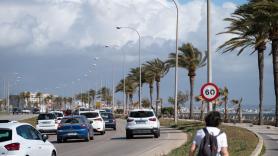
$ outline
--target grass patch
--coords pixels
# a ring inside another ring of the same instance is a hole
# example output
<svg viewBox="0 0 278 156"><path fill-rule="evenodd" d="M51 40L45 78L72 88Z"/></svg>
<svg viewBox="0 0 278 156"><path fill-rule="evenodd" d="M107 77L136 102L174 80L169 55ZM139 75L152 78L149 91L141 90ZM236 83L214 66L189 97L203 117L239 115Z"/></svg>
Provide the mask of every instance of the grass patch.
<svg viewBox="0 0 278 156"><path fill-rule="evenodd" d="M226 132L228 138L229 152L230 156L244 156L251 155L252 151L255 149L258 142L258 139L255 134L245 129L231 126L223 126L223 125L219 128L223 131ZM187 133L188 135L188 142L178 148L173 150L168 156L173 156L188 155L188 152L194 136L197 130L202 128L204 127L204 123L200 122L190 121L178 121L177 125L174 124L173 120L161 120L161 125L165 126L179 129Z"/></svg>
<svg viewBox="0 0 278 156"><path fill-rule="evenodd" d="M37 118L37 117L33 117L31 118L20 120L19 121L19 122L28 123L35 127L36 126Z"/></svg>

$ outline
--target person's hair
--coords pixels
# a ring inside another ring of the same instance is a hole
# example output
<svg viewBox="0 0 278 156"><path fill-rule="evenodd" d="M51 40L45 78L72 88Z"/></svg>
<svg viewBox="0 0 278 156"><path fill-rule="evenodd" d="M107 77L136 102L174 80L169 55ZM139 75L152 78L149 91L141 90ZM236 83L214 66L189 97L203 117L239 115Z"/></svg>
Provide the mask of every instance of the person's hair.
<svg viewBox="0 0 278 156"><path fill-rule="evenodd" d="M222 120L221 121L221 116L219 112L215 111L211 111L213 112L210 112L206 115L205 120L206 126L213 127L218 127L220 124Z"/></svg>

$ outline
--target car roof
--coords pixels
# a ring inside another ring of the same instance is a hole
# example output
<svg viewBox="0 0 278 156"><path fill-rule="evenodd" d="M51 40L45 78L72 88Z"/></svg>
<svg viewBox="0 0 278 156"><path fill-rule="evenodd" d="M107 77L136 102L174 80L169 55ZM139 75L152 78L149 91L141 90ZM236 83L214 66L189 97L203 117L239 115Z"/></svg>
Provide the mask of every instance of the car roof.
<svg viewBox="0 0 278 156"><path fill-rule="evenodd" d="M81 118L79 117L83 118L85 116L81 115L69 115L71 116L66 116L62 118Z"/></svg>
<svg viewBox="0 0 278 156"><path fill-rule="evenodd" d="M31 127L31 125L27 123L23 123L12 121L14 122L4 123L0 123L0 128L4 128L13 129L19 126L24 125L30 125Z"/></svg>
<svg viewBox="0 0 278 156"><path fill-rule="evenodd" d="M95 111L82 111L79 113L98 113L100 112L93 110Z"/></svg>
<svg viewBox="0 0 278 156"><path fill-rule="evenodd" d="M152 111L153 113L153 109L134 109L129 112L131 112L144 111Z"/></svg>

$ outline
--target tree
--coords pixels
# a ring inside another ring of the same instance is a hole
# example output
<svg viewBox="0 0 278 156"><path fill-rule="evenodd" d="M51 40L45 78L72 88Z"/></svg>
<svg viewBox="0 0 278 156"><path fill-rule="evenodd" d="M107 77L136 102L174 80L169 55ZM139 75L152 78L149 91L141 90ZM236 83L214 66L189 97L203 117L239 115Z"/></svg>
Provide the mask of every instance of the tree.
<svg viewBox="0 0 278 156"><path fill-rule="evenodd" d="M135 67L137 68L132 68L130 69L130 73L128 75L128 79L130 79L130 83L131 82L135 85L136 83L136 87L135 90L138 86L138 99L140 99L140 92L139 88L140 82L139 84L140 78L140 71L139 67ZM142 83L141 84L145 83L144 82L144 74L143 72L145 71L141 71L141 81ZM140 107L139 104L138 106Z"/></svg>
<svg viewBox="0 0 278 156"><path fill-rule="evenodd" d="M150 76L148 75L153 75L156 82L156 94L157 92L156 101L156 116L158 113L158 103L160 100L160 82L163 77L168 73L170 66L169 64L163 61L158 58L155 59L150 61L149 61L144 65L147 69L145 75Z"/></svg>
<svg viewBox="0 0 278 156"><path fill-rule="evenodd" d="M106 87L102 87L99 91L98 89L97 95L101 98L101 100L106 102L107 104L111 104L112 100L112 94L110 89Z"/></svg>
<svg viewBox="0 0 278 156"><path fill-rule="evenodd" d="M182 91L178 91L178 96L177 103L179 112L181 107L181 106L185 106L185 103L188 101L189 97L188 93L183 93ZM169 97L168 100L168 102L172 104L173 106L175 103L175 99L173 97Z"/></svg>
<svg viewBox="0 0 278 156"><path fill-rule="evenodd" d="M225 86L222 90L220 87L220 95L222 98L222 100L224 104L224 122L228 122L229 121L228 114L227 106L228 100L228 96L229 92L227 87Z"/></svg>
<svg viewBox="0 0 278 156"><path fill-rule="evenodd" d="M150 108L151 104L149 99L145 98L143 98L142 101L142 107L145 108Z"/></svg>
<svg viewBox="0 0 278 156"><path fill-rule="evenodd" d="M237 107L236 113L238 117L239 123L242 123L242 113L241 104L243 99L241 97L238 101L238 99L235 99L231 100L231 103L238 106Z"/></svg>
<svg viewBox="0 0 278 156"><path fill-rule="evenodd" d="M70 105L70 109L72 109L73 98L71 97L67 97L67 103L68 101Z"/></svg>
<svg viewBox="0 0 278 156"><path fill-rule="evenodd" d="M206 102L205 98L204 100L200 94L199 96L197 96L195 97L195 101L199 102L200 100L201 104L201 108L200 115L200 120L203 120L204 118L204 103Z"/></svg>
<svg viewBox="0 0 278 156"><path fill-rule="evenodd" d="M37 100L38 98L38 105L42 105L41 104L42 93L41 92L37 92L36 95ZM38 106L37 105L37 107L38 107Z"/></svg>
<svg viewBox="0 0 278 156"><path fill-rule="evenodd" d="M145 72L144 77L145 82L149 85L149 89L150 103L152 106L153 102L153 86L155 79L155 74L153 71L152 73L148 65L144 64L143 69L142 67L144 74Z"/></svg>
<svg viewBox="0 0 278 156"><path fill-rule="evenodd" d="M95 102L96 91L92 89L90 91L89 89L89 94L92 100L93 105ZM89 103L89 109L90 107L90 101Z"/></svg>
<svg viewBox="0 0 278 156"><path fill-rule="evenodd" d="M230 22L230 26L226 28L229 30L219 34L228 33L236 36L227 41L218 48L218 50L223 50L223 53L229 52L233 52L238 49L237 55L240 55L245 49L250 47L254 49L252 53L257 52L258 56L259 81L259 124L262 125L263 123L262 117L263 107L263 88L264 56L264 52L266 48L266 44L268 39L268 33L265 28L265 24L258 22L253 14L254 8L251 7L249 3L241 6L237 9L235 11L230 18L227 18L224 20Z"/></svg>
<svg viewBox="0 0 278 156"><path fill-rule="evenodd" d="M206 64L206 56L203 56L203 53L201 52L191 44L189 43L185 43L187 44L184 44L180 47L179 48L180 51L178 55L178 63L179 67L184 68L188 71L188 73L190 84L190 113L189 118L192 119L193 115L193 100L194 94L193 96L194 90L194 82L196 75L196 71L197 69L205 66ZM176 53L170 53L168 63L172 66L170 67L175 67L175 65Z"/></svg>
<svg viewBox="0 0 278 156"><path fill-rule="evenodd" d="M278 127L278 19L278 4L277 0L250 0L250 2L246 5L244 5L242 11L254 16L254 20L251 22L261 25L262 29L263 29L267 32L268 32L269 39L271 42L271 48L273 65L274 85L275 95L276 101L275 99L276 105L276 110L275 114L276 114L275 126Z"/></svg>

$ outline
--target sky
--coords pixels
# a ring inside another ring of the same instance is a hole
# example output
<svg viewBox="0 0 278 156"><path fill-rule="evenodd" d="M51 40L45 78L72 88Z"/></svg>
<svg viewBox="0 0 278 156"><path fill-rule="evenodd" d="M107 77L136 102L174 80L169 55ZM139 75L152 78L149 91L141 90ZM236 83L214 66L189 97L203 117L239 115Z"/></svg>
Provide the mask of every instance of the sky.
<svg viewBox="0 0 278 156"><path fill-rule="evenodd" d="M113 77L115 86L123 76L123 65L125 69L125 74L128 74L130 68L138 66L138 37L136 33L128 29L114 29L118 26L135 28L141 35L141 59L142 63L155 58L166 60L170 52L175 52L175 27L176 9L171 0L0 0L0 7L0 97L4 97L4 80L10 82L10 90L14 94L24 91L41 92L65 96L71 96L78 92L102 86L112 87ZM256 54L250 55L251 49L246 50L242 55L236 57L236 52L224 54L216 52L217 47L233 36L229 35L215 35L219 32L223 32L228 25L223 19L230 16L233 11L240 5L246 3L246 0L211 0L212 4L212 27L212 52L213 82L220 87L228 86L230 99L238 99L243 96L243 105L258 106L258 67ZM206 0L179 0L179 46L185 43L191 43L201 51L205 53L206 47ZM264 104L268 106L274 106L274 90L272 64L271 56L265 55ZM161 96L166 104L168 97L174 95L174 70L173 69L161 80ZM199 94L201 86L206 82L206 68L200 68L197 73L194 91L195 95ZM178 89L185 92L189 92L189 83L186 69L179 69L179 85ZM148 87L144 85L142 95L148 97ZM122 100L122 93L116 93L116 100ZM124 65L123 60L124 53L126 60ZM266 54L271 50L268 46ZM134 94L135 100L138 94Z"/></svg>

